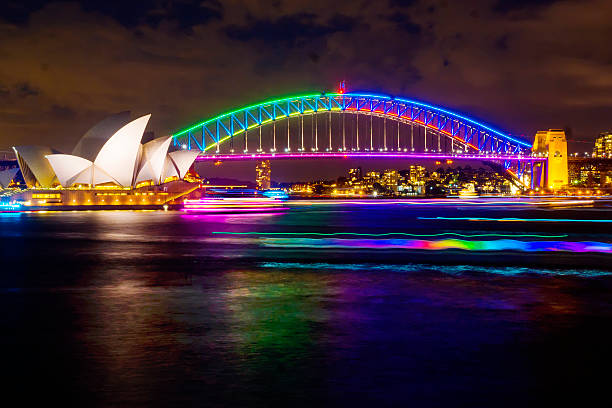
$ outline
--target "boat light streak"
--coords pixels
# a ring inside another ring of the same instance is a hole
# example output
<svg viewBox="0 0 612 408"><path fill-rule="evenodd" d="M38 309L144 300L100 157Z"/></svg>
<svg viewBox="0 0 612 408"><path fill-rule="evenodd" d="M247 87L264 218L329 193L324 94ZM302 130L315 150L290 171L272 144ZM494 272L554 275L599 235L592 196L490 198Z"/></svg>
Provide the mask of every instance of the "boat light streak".
<svg viewBox="0 0 612 408"><path fill-rule="evenodd" d="M580 241L524 241L508 239L481 241L476 241L456 239L427 240L409 239L350 239L328 238L321 239L309 238L267 238L262 241L263 246L271 247L292 248L343 249L378 249L415 250L459 250L488 252L493 251L544 252L568 252L581 253L592 252L612 254L612 244L602 242Z"/></svg>
<svg viewBox="0 0 612 408"><path fill-rule="evenodd" d="M477 234L465 234L450 232L430 234L395 233L356 233L348 232L328 233L306 232L237 232L215 231L211 234L230 235L252 235L265 237L266 236L367 236L374 237L397 236L426 237L459 236L458 237L470 238L475 237L516 237L543 238L560 238L567 237L568 234L551 235L529 234L497 234L493 233Z"/></svg>

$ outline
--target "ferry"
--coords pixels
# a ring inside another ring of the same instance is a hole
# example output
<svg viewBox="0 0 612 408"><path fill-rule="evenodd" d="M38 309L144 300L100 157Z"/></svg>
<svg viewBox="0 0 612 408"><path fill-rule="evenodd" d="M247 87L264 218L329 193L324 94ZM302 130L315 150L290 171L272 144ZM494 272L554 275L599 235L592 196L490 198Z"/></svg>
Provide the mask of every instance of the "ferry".
<svg viewBox="0 0 612 408"><path fill-rule="evenodd" d="M478 197L479 195L476 191L473 183L468 183L465 188L459 191L458 194L459 198L471 198Z"/></svg>

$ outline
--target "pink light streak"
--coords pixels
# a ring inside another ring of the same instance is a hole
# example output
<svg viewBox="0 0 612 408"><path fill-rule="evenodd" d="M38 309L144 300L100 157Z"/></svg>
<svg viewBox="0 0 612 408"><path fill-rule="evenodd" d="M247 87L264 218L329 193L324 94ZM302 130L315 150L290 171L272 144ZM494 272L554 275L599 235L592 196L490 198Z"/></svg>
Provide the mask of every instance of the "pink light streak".
<svg viewBox="0 0 612 408"><path fill-rule="evenodd" d="M287 209L282 203L275 199L264 197L224 197L220 198L214 197L208 197L195 200L185 200L183 206L183 211L190 212L204 212L211 213L230 212L234 213L283 211Z"/></svg>

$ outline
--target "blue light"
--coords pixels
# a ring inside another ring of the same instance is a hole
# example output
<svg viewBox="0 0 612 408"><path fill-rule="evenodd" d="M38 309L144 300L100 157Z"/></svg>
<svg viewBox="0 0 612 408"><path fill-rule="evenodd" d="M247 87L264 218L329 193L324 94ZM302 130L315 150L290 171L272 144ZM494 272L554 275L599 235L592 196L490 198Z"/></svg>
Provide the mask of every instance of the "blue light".
<svg viewBox="0 0 612 408"><path fill-rule="evenodd" d="M262 195L269 198L282 199L286 199L289 197L287 193L285 191L281 190L267 190L262 193Z"/></svg>
<svg viewBox="0 0 612 408"><path fill-rule="evenodd" d="M412 104L417 105L442 112L453 116L469 122L488 130L500 136L508 139L527 147L531 148L531 145L523 141L515 139L499 131L479 122L454 112L438 107L421 102L416 101L402 98L397 98L384 95L368 94L347 93L343 96L364 97L370 97L398 101Z"/></svg>
<svg viewBox="0 0 612 408"><path fill-rule="evenodd" d="M0 203L0 211L13 211L20 210L21 208L21 203L11 202L8 203L4 202L5 203Z"/></svg>

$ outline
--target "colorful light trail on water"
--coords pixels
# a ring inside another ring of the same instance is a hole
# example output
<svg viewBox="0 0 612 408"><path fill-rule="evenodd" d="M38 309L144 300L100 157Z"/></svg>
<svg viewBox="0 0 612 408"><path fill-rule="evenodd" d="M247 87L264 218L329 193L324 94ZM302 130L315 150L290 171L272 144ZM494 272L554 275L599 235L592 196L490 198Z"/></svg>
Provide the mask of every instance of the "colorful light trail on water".
<svg viewBox="0 0 612 408"><path fill-rule="evenodd" d="M425 250L429 251L452 250L479 251L485 252L498 251L537 252L562 252L585 253L599 253L612 254L612 244L603 242L589 241L525 241L509 239L489 240L473 240L451 239L430 240L410 239L350 239L328 238L324 239L304 238L266 238L261 241L262 246L280 248L305 248L328 249L371 249L382 250L386 249L405 250Z"/></svg>
<svg viewBox="0 0 612 408"><path fill-rule="evenodd" d="M469 199L463 198L423 199L345 199L323 200L290 200L285 203L290 206L329 205L362 205L366 206L377 205L402 205L425 206L449 206L453 207L460 206L560 206L592 205L595 200L587 200L583 199L577 200L557 199L553 198L547 199L525 198L507 198L502 199L482 197Z"/></svg>
<svg viewBox="0 0 612 408"><path fill-rule="evenodd" d="M527 237L532 238L560 238L567 237L567 234L548 235L534 234L500 234L494 233L472 234L467 234L448 232L429 234L419 234L395 232L387 233L363 233L347 232L329 233L307 232L238 232L216 231L212 234L228 235L269 237L270 236L328 236L332 237L339 236L357 236L380 237L399 236L422 237L432 237L455 236L466 238L483 237L502 237L523 238Z"/></svg>

